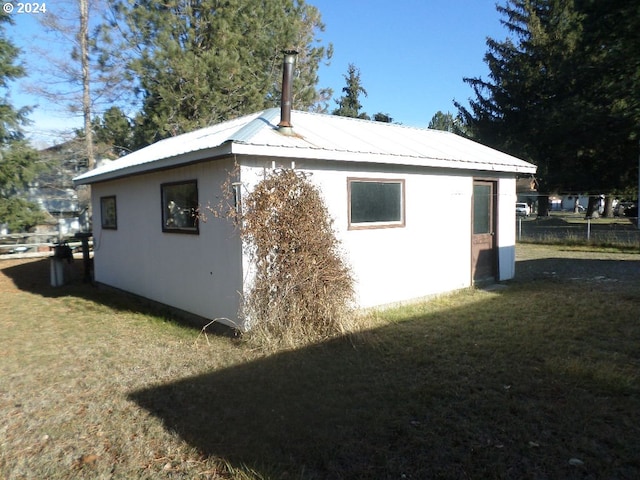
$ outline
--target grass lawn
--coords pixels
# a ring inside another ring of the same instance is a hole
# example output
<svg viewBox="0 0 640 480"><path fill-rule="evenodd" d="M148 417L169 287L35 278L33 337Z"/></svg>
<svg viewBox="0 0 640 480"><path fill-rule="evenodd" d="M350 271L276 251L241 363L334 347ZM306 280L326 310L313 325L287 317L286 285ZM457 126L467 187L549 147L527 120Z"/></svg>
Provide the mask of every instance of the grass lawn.
<svg viewBox="0 0 640 480"><path fill-rule="evenodd" d="M518 271L524 274L500 289L465 291L426 303L370 314L361 332L301 349L267 354L236 338L200 334L199 330L181 326L137 299L77 282L58 288L48 287L48 262L41 260L0 262L0 479L134 478L331 479L478 479L640 479L640 255L575 251L559 246L518 245ZM613 272L620 266L624 271L619 278Z"/></svg>

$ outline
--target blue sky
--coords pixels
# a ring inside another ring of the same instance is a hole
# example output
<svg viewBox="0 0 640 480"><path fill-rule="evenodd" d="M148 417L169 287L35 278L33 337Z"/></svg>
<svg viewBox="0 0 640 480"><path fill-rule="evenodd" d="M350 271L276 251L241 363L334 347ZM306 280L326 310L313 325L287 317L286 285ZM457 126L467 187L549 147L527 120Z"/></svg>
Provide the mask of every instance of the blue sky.
<svg viewBox="0 0 640 480"><path fill-rule="evenodd" d="M349 63L353 63L360 71L362 84L369 94L361 98L363 110L371 115L378 112L387 113L397 122L411 126L426 127L434 114L439 111L455 113L454 99L466 104L473 93L470 87L463 82L463 77L487 77L488 70L482 59L487 50L485 38L505 39L506 31L499 21L500 17L495 8L496 0L348 0L307 0L320 10L326 30L319 35L323 42L331 42L334 47L334 54L329 66L321 66L319 86L333 88L335 98L340 97ZM24 91L24 86L35 78L27 78L12 86L11 100L15 106L40 104L30 117L34 123L26 130L35 143L52 143L66 129L81 126L81 119L61 111ZM42 28L38 24L34 15L15 15L16 26L7 28L8 36L28 54L23 57L24 62L46 64L47 58L34 47L41 41ZM55 9L55 0L46 3L49 10ZM329 108L334 109L336 104L332 101Z"/></svg>
<svg viewBox="0 0 640 480"><path fill-rule="evenodd" d="M330 67L323 67L320 72L320 85L333 87L335 99L341 95L349 63L353 63L360 71L362 84L369 96L362 98L363 110L372 115L378 112L387 113L396 121L409 126L426 127L434 114L438 111L455 113L454 99L467 105L467 99L474 96L471 88L462 81L464 77L487 77L488 69L482 59L487 50L486 38L504 39L507 31L500 23L500 16L495 8L496 0L399 0L393 3L386 0L308 0L320 10L326 28L323 37L334 44L334 54Z"/></svg>

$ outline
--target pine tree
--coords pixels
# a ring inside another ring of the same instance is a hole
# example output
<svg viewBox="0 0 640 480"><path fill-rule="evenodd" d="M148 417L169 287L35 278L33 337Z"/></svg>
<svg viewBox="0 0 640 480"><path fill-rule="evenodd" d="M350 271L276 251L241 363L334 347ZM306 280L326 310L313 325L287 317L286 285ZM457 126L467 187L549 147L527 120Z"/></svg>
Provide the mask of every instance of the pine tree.
<svg viewBox="0 0 640 480"><path fill-rule="evenodd" d="M451 132L461 135L466 135L466 130L461 117L459 115L455 117L450 112L444 113L441 111L437 111L428 124L428 128L433 129Z"/></svg>
<svg viewBox="0 0 640 480"><path fill-rule="evenodd" d="M585 128L585 161L581 162L587 169L587 175L597 176L605 193L613 192L622 194L637 190L638 168L638 149L640 137L640 35L640 5L634 0L613 0L609 2L600 2L593 0L576 0L577 7L584 15L584 30L581 46L582 59L576 73L581 80L585 107L581 118L589 124Z"/></svg>
<svg viewBox="0 0 640 480"><path fill-rule="evenodd" d="M24 68L16 63L19 51L7 38L4 24L13 24L12 17L0 10L0 90L5 93L0 100L0 144L3 148L12 141L20 139L23 137L20 127L27 121L27 115L31 109L26 107L16 110L10 102L8 95L8 88L11 81L24 76L25 74Z"/></svg>
<svg viewBox="0 0 640 480"><path fill-rule="evenodd" d="M332 114L335 115L369 120L370 118L366 113L361 112L362 106L360 102L360 94L367 96L367 92L361 84L360 71L354 64L348 64L348 73L344 77L346 81L346 86L342 88L343 96L334 101L339 105L337 109L333 110Z"/></svg>
<svg viewBox="0 0 640 480"><path fill-rule="evenodd" d="M393 123L393 118L387 113L379 112L373 115L373 120L378 122L387 123Z"/></svg>
<svg viewBox="0 0 640 480"><path fill-rule="evenodd" d="M43 217L37 206L27 201L24 197L27 186L35 177L38 165L38 157L37 152L28 146L23 137L21 126L25 124L27 120L28 108L15 109L11 103L7 91L11 81L24 76L24 70L17 62L19 51L6 37L4 24L12 24L11 18L0 10L0 88L4 94L0 99L0 224L6 224L11 231L23 231L35 226Z"/></svg>
<svg viewBox="0 0 640 480"><path fill-rule="evenodd" d="M142 107L135 124L137 146L266 108L278 106L280 101L282 50L293 48L300 52L297 59L297 75L294 81L293 108L311 109L327 98L327 92L316 90L318 63L330 55L332 49L317 45L316 33L324 28L318 10L300 0L229 0L225 2L214 0L168 0L161 2L150 0L120 0L115 5L116 25L121 25L129 55L125 62L132 77L136 78L142 99Z"/></svg>
<svg viewBox="0 0 640 480"><path fill-rule="evenodd" d="M473 89L476 97L467 108L455 103L475 137L492 146L537 163L541 189L546 191L607 193L628 186L637 175L637 149L639 81L640 50L637 37L639 15L636 2L625 0L604 3L591 0L508 0L505 6L497 6L509 35L504 41L487 40L488 50L485 59L490 71L489 80L470 78L464 79Z"/></svg>
<svg viewBox="0 0 640 480"><path fill-rule="evenodd" d="M111 156L122 156L132 151L132 144L133 138L131 121L129 119L120 108L114 106L105 111L101 118L95 118L92 123L95 136L96 143L110 147L109 148Z"/></svg>

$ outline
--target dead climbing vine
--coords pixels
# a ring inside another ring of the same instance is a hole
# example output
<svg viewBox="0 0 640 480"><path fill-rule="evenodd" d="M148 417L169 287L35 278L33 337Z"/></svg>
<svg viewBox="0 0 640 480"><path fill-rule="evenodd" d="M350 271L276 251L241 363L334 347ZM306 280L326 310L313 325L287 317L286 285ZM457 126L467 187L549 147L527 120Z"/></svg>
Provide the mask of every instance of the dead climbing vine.
<svg viewBox="0 0 640 480"><path fill-rule="evenodd" d="M250 334L264 342L275 343L279 346L292 346L345 331L353 313L354 283L350 268L343 259L340 244L335 235L331 219L319 190L308 178L308 174L290 169L270 171L242 200L241 208L231 208L231 202L222 202L227 208L223 215L235 219L254 270L251 283L243 298L242 315L250 328Z"/></svg>

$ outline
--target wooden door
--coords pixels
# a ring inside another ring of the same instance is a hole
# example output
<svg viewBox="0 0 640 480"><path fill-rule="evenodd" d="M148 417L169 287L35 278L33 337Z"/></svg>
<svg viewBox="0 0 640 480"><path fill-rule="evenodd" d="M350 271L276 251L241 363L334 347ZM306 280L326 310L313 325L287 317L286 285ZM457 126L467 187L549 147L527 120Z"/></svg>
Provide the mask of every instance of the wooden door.
<svg viewBox="0 0 640 480"><path fill-rule="evenodd" d="M485 180L474 180L473 190L472 227L472 279L474 283L495 281L497 276L496 231L496 194L497 186L495 181Z"/></svg>

